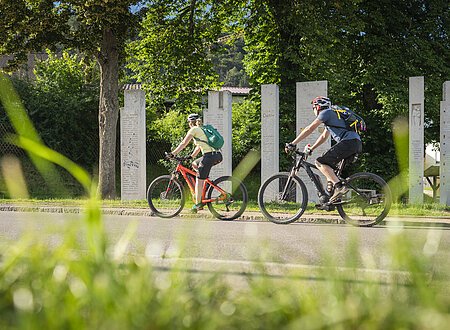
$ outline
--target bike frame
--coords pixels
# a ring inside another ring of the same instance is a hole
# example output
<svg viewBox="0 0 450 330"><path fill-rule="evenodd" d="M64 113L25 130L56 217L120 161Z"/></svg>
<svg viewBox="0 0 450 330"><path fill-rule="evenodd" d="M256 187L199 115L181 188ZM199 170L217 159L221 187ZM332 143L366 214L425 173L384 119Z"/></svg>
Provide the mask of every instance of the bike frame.
<svg viewBox="0 0 450 330"><path fill-rule="evenodd" d="M306 161L307 157L305 153L297 151L294 152L301 157L296 157L294 165L291 171L290 176L283 192L283 198L285 198L285 195L290 183L291 177L296 175L301 168L305 169L308 176L315 186L318 192L320 197L324 195L330 195L324 189L321 182L320 178L318 174L313 172L313 169L318 171L318 168L313 164ZM341 181L341 174L346 162L346 159L344 159L339 162L338 167L336 174ZM363 196L358 189L353 186L347 182L348 186L359 196Z"/></svg>
<svg viewBox="0 0 450 330"><path fill-rule="evenodd" d="M218 186L213 183L208 177L204 183L202 191L202 200L201 202L205 204L217 201L222 201L226 199L227 192L222 189ZM194 200L195 200L195 192L196 172L182 165L183 164L179 161L175 169L172 173L173 177L180 173L188 185L189 189ZM216 190L220 193L219 197L207 199L206 194L209 186Z"/></svg>
<svg viewBox="0 0 450 330"><path fill-rule="evenodd" d="M319 193L319 197L323 195L329 195L324 189L318 174L313 172L313 169L318 170L314 164L307 162L304 153L295 152L301 156L297 158L296 157L294 165L291 171L290 178L287 180L290 181L292 176L296 176L301 167L306 171L308 176L315 186ZM285 189L286 190L289 185L290 184L286 184ZM285 196L285 190L283 193L283 197Z"/></svg>

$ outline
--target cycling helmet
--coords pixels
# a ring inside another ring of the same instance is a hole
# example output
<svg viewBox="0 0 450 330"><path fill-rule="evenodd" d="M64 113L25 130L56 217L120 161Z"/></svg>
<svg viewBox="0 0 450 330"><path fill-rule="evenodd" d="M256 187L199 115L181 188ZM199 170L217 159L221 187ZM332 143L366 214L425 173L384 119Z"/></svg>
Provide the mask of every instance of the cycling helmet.
<svg viewBox="0 0 450 330"><path fill-rule="evenodd" d="M187 119L188 123L190 121L195 121L201 117L199 115L194 113L195 114L192 114L188 115Z"/></svg>
<svg viewBox="0 0 450 330"><path fill-rule="evenodd" d="M319 96L315 98L311 101L313 108L313 109L317 109L318 111L330 108L331 106L331 100L328 98L323 96Z"/></svg>

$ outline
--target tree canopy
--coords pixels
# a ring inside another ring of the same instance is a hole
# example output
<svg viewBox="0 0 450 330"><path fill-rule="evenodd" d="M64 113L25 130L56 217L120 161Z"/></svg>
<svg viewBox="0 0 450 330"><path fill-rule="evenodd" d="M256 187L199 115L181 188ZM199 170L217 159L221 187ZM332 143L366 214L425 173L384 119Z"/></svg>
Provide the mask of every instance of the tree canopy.
<svg viewBox="0 0 450 330"><path fill-rule="evenodd" d="M137 18L130 10L130 6L136 4L136 0L79 0L63 1L41 0L2 0L0 27L0 54L14 55L13 65L23 61L29 52L38 51L48 48L56 50L67 47L74 48L96 58L100 67L99 124L99 139L100 143L99 162L99 193L105 198L115 198L115 166L116 130L119 108L118 98L119 86L119 66L124 54L124 43L136 26Z"/></svg>

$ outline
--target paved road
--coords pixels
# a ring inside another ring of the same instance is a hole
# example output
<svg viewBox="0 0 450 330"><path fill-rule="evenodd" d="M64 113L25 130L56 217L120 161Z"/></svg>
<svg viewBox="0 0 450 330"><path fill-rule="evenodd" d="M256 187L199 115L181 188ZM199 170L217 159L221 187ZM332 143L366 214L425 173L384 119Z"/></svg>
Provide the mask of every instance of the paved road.
<svg viewBox="0 0 450 330"><path fill-rule="evenodd" d="M413 243L410 253L420 253L426 251L434 255L435 268L445 272L450 255L450 227L438 227L430 224L425 227L406 225L390 221L388 225L369 228L358 228L342 224L327 224L295 223L288 225L278 225L263 221L241 221L227 222L215 220L184 218L162 219L156 217L140 216L104 215L104 223L111 243L115 244L131 224L136 224L136 233L128 252L134 254L144 254L157 260L166 257L166 261L175 260L181 258L197 262L206 263L213 269L219 264L224 265L248 264L259 261L303 267L305 265L316 267L325 265L327 258L323 255L329 255L336 265L345 267L346 248L352 241L357 240L359 257L358 268L369 268L382 270L388 268L391 254L388 242L396 239L398 233L403 232ZM64 225L73 225L83 230L84 226L81 214L40 213L22 212L0 212L0 241L19 239L26 231L31 231L52 242L58 242L58 238L54 231L63 232ZM48 228L53 228L53 234L48 234Z"/></svg>

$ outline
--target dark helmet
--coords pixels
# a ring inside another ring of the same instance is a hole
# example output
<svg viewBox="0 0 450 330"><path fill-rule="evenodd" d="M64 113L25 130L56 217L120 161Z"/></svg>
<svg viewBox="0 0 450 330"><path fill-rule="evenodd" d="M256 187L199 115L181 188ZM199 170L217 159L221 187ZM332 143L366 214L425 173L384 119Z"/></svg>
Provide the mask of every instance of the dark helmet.
<svg viewBox="0 0 450 330"><path fill-rule="evenodd" d="M194 113L195 114L192 114L188 115L187 119L188 123L190 121L195 121L201 117L199 115Z"/></svg>
<svg viewBox="0 0 450 330"><path fill-rule="evenodd" d="M313 108L313 109L317 109L318 111L330 108L331 106L331 100L328 98L323 96L319 96L315 98L311 101Z"/></svg>

